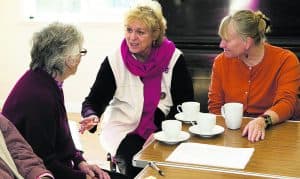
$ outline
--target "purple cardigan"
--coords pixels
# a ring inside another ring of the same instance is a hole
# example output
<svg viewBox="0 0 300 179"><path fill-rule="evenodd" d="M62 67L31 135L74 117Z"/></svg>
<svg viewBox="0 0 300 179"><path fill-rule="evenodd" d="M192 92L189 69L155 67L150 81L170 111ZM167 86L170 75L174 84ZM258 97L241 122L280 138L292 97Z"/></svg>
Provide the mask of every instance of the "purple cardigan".
<svg viewBox="0 0 300 179"><path fill-rule="evenodd" d="M24 178L29 179L35 179L39 176L43 174L51 174L45 167L41 159L35 155L30 146L19 133L13 124L6 118L0 113L0 129L3 134L6 144L7 148L10 153L19 172ZM14 178L13 172L10 169L2 159L0 159L0 178Z"/></svg>
<svg viewBox="0 0 300 179"><path fill-rule="evenodd" d="M40 69L34 70L36 71L29 70L22 76L14 87L7 99L2 109L2 113L15 125L23 136L28 142L38 156L42 158L47 168L54 174L55 178L65 178L80 179L86 178L85 174L77 169L77 165L84 160L81 152L76 149L70 132L64 101L63 91L58 86L53 78L47 73Z"/></svg>

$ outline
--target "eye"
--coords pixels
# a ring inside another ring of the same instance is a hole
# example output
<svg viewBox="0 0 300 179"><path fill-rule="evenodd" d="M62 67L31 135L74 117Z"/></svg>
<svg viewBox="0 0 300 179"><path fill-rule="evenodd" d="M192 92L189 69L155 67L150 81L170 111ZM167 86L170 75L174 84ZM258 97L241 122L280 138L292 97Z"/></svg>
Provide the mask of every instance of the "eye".
<svg viewBox="0 0 300 179"><path fill-rule="evenodd" d="M132 28L127 27L126 30L127 33L132 33L133 32Z"/></svg>
<svg viewBox="0 0 300 179"><path fill-rule="evenodd" d="M135 32L140 36L142 36L146 33L144 31L138 30Z"/></svg>

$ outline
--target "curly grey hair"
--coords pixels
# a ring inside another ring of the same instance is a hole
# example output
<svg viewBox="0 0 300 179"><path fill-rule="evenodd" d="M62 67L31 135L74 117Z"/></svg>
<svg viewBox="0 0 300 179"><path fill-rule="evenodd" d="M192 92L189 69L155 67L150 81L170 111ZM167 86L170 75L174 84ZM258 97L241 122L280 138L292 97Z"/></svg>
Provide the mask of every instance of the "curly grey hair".
<svg viewBox="0 0 300 179"><path fill-rule="evenodd" d="M34 34L32 41L31 58L30 69L34 70L40 68L48 72L51 76L55 77L64 73L65 67L65 60L67 56L76 54L71 54L78 45L80 49L83 42L83 36L81 32L73 25L56 22L49 25L40 31Z"/></svg>

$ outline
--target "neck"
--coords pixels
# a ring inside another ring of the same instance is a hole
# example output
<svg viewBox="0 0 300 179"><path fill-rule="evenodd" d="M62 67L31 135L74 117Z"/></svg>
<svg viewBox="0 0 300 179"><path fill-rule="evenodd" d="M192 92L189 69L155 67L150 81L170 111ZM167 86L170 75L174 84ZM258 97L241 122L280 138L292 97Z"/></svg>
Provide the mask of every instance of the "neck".
<svg viewBox="0 0 300 179"><path fill-rule="evenodd" d="M63 74L62 75L58 75L54 77L53 78L57 81L63 83L61 82L65 82L63 81L70 75Z"/></svg>
<svg viewBox="0 0 300 179"><path fill-rule="evenodd" d="M138 61L145 62L148 57L148 55L140 54L133 54L134 58L138 60Z"/></svg>
<svg viewBox="0 0 300 179"><path fill-rule="evenodd" d="M148 49L144 50L144 52L140 53L133 53L134 58L142 62L145 62L148 58L150 54L152 49L150 48L146 48Z"/></svg>
<svg viewBox="0 0 300 179"><path fill-rule="evenodd" d="M261 44L256 46L250 47L248 51L240 56L240 58L246 65L252 67L250 66L254 66L258 64L263 60L264 54L264 45L263 43Z"/></svg>

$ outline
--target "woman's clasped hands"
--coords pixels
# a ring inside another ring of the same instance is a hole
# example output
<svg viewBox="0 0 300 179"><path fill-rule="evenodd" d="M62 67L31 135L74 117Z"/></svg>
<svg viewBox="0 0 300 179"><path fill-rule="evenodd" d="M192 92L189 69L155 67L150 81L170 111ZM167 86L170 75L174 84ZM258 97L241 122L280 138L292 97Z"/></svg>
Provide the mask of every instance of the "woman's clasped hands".
<svg viewBox="0 0 300 179"><path fill-rule="evenodd" d="M108 173L103 170L98 166L94 164L89 164L84 161L82 162L78 165L78 166L80 170L86 173L86 179L110 179L110 177Z"/></svg>

